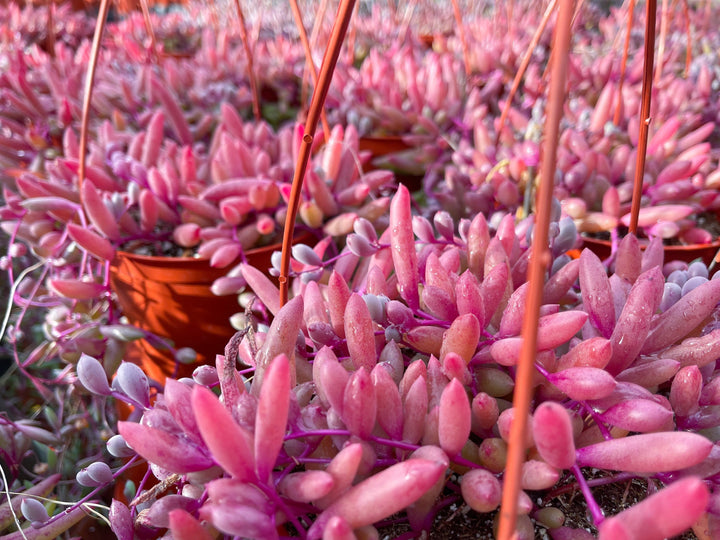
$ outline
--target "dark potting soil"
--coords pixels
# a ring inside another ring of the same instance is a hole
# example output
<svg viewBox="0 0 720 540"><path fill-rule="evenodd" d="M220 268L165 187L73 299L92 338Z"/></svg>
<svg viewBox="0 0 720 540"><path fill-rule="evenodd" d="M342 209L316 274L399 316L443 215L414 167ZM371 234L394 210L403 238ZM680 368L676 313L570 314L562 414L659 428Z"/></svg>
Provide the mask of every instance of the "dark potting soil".
<svg viewBox="0 0 720 540"><path fill-rule="evenodd" d="M433 540L494 540L493 524L498 511L482 515L472 510L461 501L448 506L439 512L434 521L433 528L429 534L410 536L411 530L402 513L395 516L397 522L379 529L381 540L390 540L400 537L405 539L414 538ZM554 507L560 509L565 515L564 526L588 531L597 537L597 531L590 518L585 500L577 487L572 476L568 475L566 484L569 489L557 495L544 498L542 493L529 493L535 503L542 507ZM615 515L642 500L647 494L648 486L646 480L637 479L591 488L598 503L608 516ZM551 536L547 528L533 520L535 527L535 538L539 540L551 540ZM697 540L696 535L690 531L671 540ZM587 478L598 478L606 474L600 471L583 470Z"/></svg>

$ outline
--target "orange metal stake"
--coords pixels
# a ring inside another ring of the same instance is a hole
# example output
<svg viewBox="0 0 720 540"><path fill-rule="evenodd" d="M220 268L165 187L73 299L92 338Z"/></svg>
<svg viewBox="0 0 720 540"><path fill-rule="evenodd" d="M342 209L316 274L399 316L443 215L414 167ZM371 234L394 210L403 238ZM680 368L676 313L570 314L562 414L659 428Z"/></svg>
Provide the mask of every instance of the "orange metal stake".
<svg viewBox="0 0 720 540"><path fill-rule="evenodd" d="M550 220L556 163L556 151L559 134L559 126L562 115L567 77L568 55L573 7L573 0L561 0L554 41L555 57L550 85L541 170L541 180L538 192L537 210L529 271L529 289L522 330L523 343L517 368L513 406L515 413L511 429L505 473L498 536L499 540L510 540L514 535L518 506L518 498L522 465L525 458L525 444L528 418L533 387L532 383L537 344L537 326L546 271L550 263L549 238L548 232Z"/></svg>

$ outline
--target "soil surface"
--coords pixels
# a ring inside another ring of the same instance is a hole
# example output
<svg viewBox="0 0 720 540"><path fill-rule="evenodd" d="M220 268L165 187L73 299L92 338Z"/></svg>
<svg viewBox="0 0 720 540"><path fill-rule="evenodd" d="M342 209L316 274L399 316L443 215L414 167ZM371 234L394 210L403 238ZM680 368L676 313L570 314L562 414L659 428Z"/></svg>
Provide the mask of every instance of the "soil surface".
<svg viewBox="0 0 720 540"><path fill-rule="evenodd" d="M471 510L465 503L449 505L439 512L429 535L413 535L409 526L401 514L396 516L397 522L379 529L381 540L391 540L396 538L409 539L415 538L431 540L494 540L493 526L497 513L481 514ZM598 503L608 516L616 514L640 501L646 496L648 487L646 481L638 479L591 488ZM597 530L590 519L585 501L579 490L572 487L574 480L568 476L568 490L552 498L533 497L534 501L544 507L554 507L560 509L565 515L565 527L582 528L597 536ZM547 528L533 520L535 524L535 538L539 540L551 540L551 536ZM676 537L671 540L693 540L697 538L691 531Z"/></svg>

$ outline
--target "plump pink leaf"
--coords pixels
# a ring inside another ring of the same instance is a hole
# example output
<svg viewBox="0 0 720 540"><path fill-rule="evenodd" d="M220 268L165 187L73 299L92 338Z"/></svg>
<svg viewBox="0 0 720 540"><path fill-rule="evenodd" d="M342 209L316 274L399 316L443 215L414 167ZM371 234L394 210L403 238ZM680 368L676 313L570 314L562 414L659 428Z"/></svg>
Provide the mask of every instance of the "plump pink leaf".
<svg viewBox="0 0 720 540"><path fill-rule="evenodd" d="M577 367L567 369L559 372L550 374L547 379L555 386L572 399L577 400L600 399L611 394L616 384L614 378L604 370L590 367Z"/></svg>
<svg viewBox="0 0 720 540"><path fill-rule="evenodd" d="M261 480L269 479L272 470L283 442L287 427L290 392L290 364L286 356L282 354L272 360L265 373L265 380L259 395L255 426L255 440L256 472Z"/></svg>
<svg viewBox="0 0 720 540"><path fill-rule="evenodd" d="M332 326L338 337L345 338L344 319L346 307L351 294L347 283L344 277L334 270L330 276L327 289L328 309Z"/></svg>
<svg viewBox="0 0 720 540"><path fill-rule="evenodd" d="M633 284L641 272L642 262L642 254L637 237L633 234L626 234L620 242L617 252L615 266L615 274ZM617 196L617 190L615 189L615 193Z"/></svg>
<svg viewBox="0 0 720 540"><path fill-rule="evenodd" d="M453 352L457 354L468 364L471 360L477 348L481 333L481 328L476 316L471 313L458 316L451 324L447 331L443 334L439 357L444 358L448 353Z"/></svg>
<svg viewBox="0 0 720 540"><path fill-rule="evenodd" d="M392 378L386 366L382 364L378 364L373 369L371 373L371 378L377 399L377 419L379 424L388 434L392 438L398 440L402 438L403 414L402 403L397 385Z"/></svg>
<svg viewBox="0 0 720 540"><path fill-rule="evenodd" d="M83 205L88 216L93 225L107 238L111 240L118 240L120 237L120 230L117 220L107 207L95 186L92 182L87 179L83 181L81 189Z"/></svg>
<svg viewBox="0 0 720 540"><path fill-rule="evenodd" d="M667 428L669 423L671 423L673 418L673 412L657 402L640 398L622 401L603 412L601 416L604 421L619 428L634 432L643 433L661 430Z"/></svg>
<svg viewBox="0 0 720 540"><path fill-rule="evenodd" d="M115 249L108 240L85 228L73 223L69 223L67 229L69 236L83 249L95 257L102 261L112 261L115 256Z"/></svg>
<svg viewBox="0 0 720 540"><path fill-rule="evenodd" d="M670 358L660 358L654 360L642 363L627 369L623 371L616 376L616 380L620 382L630 382L648 388L654 387L671 379L680 368L680 364L677 360Z"/></svg>
<svg viewBox="0 0 720 540"><path fill-rule="evenodd" d="M541 404L536 410L533 416L532 428L535 444L541 457L549 464L560 469L569 469L575 462L575 447L570 416L563 406L555 402L548 401Z"/></svg>
<svg viewBox="0 0 720 540"><path fill-rule="evenodd" d="M551 304L560 302L578 278L580 262L579 259L574 259L565 265L548 279L543 288L543 304Z"/></svg>
<svg viewBox="0 0 720 540"><path fill-rule="evenodd" d="M148 189L143 189L140 193L138 204L140 209L140 227L145 232L152 232L157 224L159 216L159 202L154 193Z"/></svg>
<svg viewBox="0 0 720 540"><path fill-rule="evenodd" d="M404 419L403 432L403 440L414 444L420 441L423 436L425 429L425 421L428 409L428 395L426 379L424 375L421 375L411 384L406 394L403 404L403 415Z"/></svg>
<svg viewBox="0 0 720 540"><path fill-rule="evenodd" d="M554 486L558 481L560 477L560 473L558 469L544 461L536 460L531 459L523 463L521 479L521 488L524 490L534 491L547 490Z"/></svg>
<svg viewBox="0 0 720 540"><path fill-rule="evenodd" d="M30 522L43 523L49 519L48 513L43 503L36 499L27 497L23 497L20 508L23 517Z"/></svg>
<svg viewBox="0 0 720 540"><path fill-rule="evenodd" d="M403 335L403 341L413 349L419 352L425 353L430 355L441 356L443 345L451 342L445 336L447 331L441 327L428 325L423 325L412 328ZM466 342L463 347L469 346Z"/></svg>
<svg viewBox="0 0 720 540"><path fill-rule="evenodd" d="M461 483L461 490L464 501L475 511L481 513L486 513L494 511L500 504L502 497L502 487L499 480L493 474L486 470L482 469L474 469L464 474Z"/></svg>
<svg viewBox="0 0 720 540"><path fill-rule="evenodd" d="M343 399L342 418L349 431L362 439L368 438L376 422L377 404L375 390L368 372L365 367L361 367L351 375L345 388Z"/></svg>
<svg viewBox="0 0 720 540"><path fill-rule="evenodd" d="M679 362L681 367L693 365L698 367L702 367L714 361L720 357L720 329L716 329L703 336L687 338L677 345L672 346L663 352L663 356L670 358Z"/></svg>
<svg viewBox="0 0 720 540"><path fill-rule="evenodd" d="M346 520L339 516L332 516L328 521L323 533L322 540L357 540L357 537Z"/></svg>
<svg viewBox="0 0 720 540"><path fill-rule="evenodd" d="M458 314L457 308L454 298L443 289L444 288L426 284L422 290L421 297L422 303L430 314L437 318L445 320L453 320Z"/></svg>
<svg viewBox="0 0 720 540"><path fill-rule="evenodd" d="M615 325L615 316L612 293L608 277L601 261L593 252L586 248L582 253L580 258L579 277L584 309L589 315L591 323L598 329L603 337L610 338Z"/></svg>
<svg viewBox="0 0 720 540"><path fill-rule="evenodd" d="M660 350L672 344L679 339L684 337L704 320L715 308L720 300L720 280L709 280L686 294L672 306L656 318L653 322L652 328L641 350L645 354Z"/></svg>
<svg viewBox="0 0 720 540"><path fill-rule="evenodd" d="M108 292L107 286L101 283L83 281L71 279L54 279L49 281L51 286L59 295L77 300L88 300L97 299Z"/></svg>
<svg viewBox="0 0 720 540"><path fill-rule="evenodd" d="M189 511L197 509L198 503L194 497L189 497L177 494L167 494L162 497L157 499L150 507L147 512L145 512L137 518L138 524L148 525L152 527L163 528L169 527L169 512L178 509Z"/></svg>
<svg viewBox="0 0 720 540"><path fill-rule="evenodd" d="M203 451L195 445L185 441L179 437L159 429L131 422L122 422L118 423L118 430L129 446L148 461L172 472L183 473L206 470L213 465L212 459Z"/></svg>
<svg viewBox="0 0 720 540"><path fill-rule="evenodd" d="M185 510L179 508L170 511L168 515L169 523L169 528L173 536L173 540L211 540L213 538L206 528L202 526L200 522Z"/></svg>
<svg viewBox="0 0 720 540"><path fill-rule="evenodd" d="M703 386L703 380L701 372L697 366L692 365L681 368L674 377L671 386L669 399L675 414L679 417L687 417L694 413L698 410L700 397Z"/></svg>
<svg viewBox="0 0 720 540"><path fill-rule="evenodd" d="M290 370L291 386L295 386L296 379L295 360L295 349L302 319L304 304L302 296L296 296L279 309L272 322L265 339L256 356L256 370L251 389L254 396L258 395L264 376L265 369L273 359L281 354L285 354L290 362Z"/></svg>
<svg viewBox="0 0 720 540"><path fill-rule="evenodd" d="M563 311L551 314L540 317L538 321L537 350L548 350L556 348L567 341L580 330L587 320L588 316L585 312L579 311Z"/></svg>
<svg viewBox="0 0 720 540"><path fill-rule="evenodd" d="M593 337L580 342L559 358L557 366L557 371L561 371L573 367L593 367L601 369L605 367L610 359L612 352L612 346L610 341L601 337Z"/></svg>
<svg viewBox="0 0 720 540"><path fill-rule="evenodd" d="M162 110L157 110L153 115L149 121L143 146L141 161L147 167L151 166L156 164L158 155L163 139L164 115Z"/></svg>
<svg viewBox="0 0 720 540"><path fill-rule="evenodd" d="M78 378L84 387L92 392L99 395L110 395L111 391L105 371L100 362L94 358L83 353L77 365L76 370Z"/></svg>
<svg viewBox="0 0 720 540"><path fill-rule="evenodd" d="M153 98L159 99L168 115L169 122L182 144L188 145L192 144L193 138L189 127L181 109L177 99L158 77L153 75L150 81Z"/></svg>
<svg viewBox="0 0 720 540"><path fill-rule="evenodd" d="M255 460L252 448L252 435L235 422L231 414L212 392L206 388L198 385L192 389L192 405L201 435L212 455L213 459L235 478L242 480L251 480L256 478L255 471Z"/></svg>
<svg viewBox="0 0 720 540"><path fill-rule="evenodd" d="M623 530L627 533L629 538L642 538L646 540L660 540L678 535L693 525L706 510L709 498L709 492L707 487L699 478L692 477L675 482L626 510L604 521L599 528L599 539L604 540L613 540L618 537L614 534L615 524L620 524Z"/></svg>
<svg viewBox="0 0 720 540"><path fill-rule="evenodd" d="M422 459L411 459L394 465L374 475L353 487L317 517L315 522L308 531L308 540L316 540L321 538L323 529L332 516L339 516L345 519L353 529L372 524L401 510L414 502L436 483L445 470L445 464Z"/></svg>
<svg viewBox="0 0 720 540"><path fill-rule="evenodd" d="M509 270L507 264L496 264L485 272L485 277L480 285L481 294L484 300L485 315L483 320L486 324L490 322L500 306L508 286L508 282Z"/></svg>
<svg viewBox="0 0 720 540"><path fill-rule="evenodd" d="M344 317L344 331L351 361L356 368L364 367L369 372L377 362L377 355L375 345L374 324L367 305L361 295L352 292L347 302Z"/></svg>
<svg viewBox="0 0 720 540"><path fill-rule="evenodd" d="M662 432L636 435L618 439L609 440L577 449L577 464L582 467L588 466L602 469L644 473L653 473L679 470L698 464L708 456L712 447L712 442L698 434L686 432Z"/></svg>
<svg viewBox="0 0 720 540"><path fill-rule="evenodd" d="M450 352L443 357L441 362L443 374L450 380L456 378L464 385L470 385L472 381L472 374L471 374L467 364L462 357L456 353Z"/></svg>
<svg viewBox="0 0 720 540"><path fill-rule="evenodd" d="M349 489L353 482L359 468L363 454L363 446L359 443L351 443L339 451L332 459L325 471L333 477L333 487L331 491L319 500L314 503L320 508L326 508L332 504L342 494Z"/></svg>
<svg viewBox="0 0 720 540"><path fill-rule="evenodd" d="M289 474L282 479L278 485L279 492L294 501L307 503L326 496L334 487L334 480L332 475L324 471L314 470L309 470Z"/></svg>
<svg viewBox="0 0 720 540"><path fill-rule="evenodd" d="M695 209L689 205L679 205L666 204L662 205L641 208L638 217L638 227L648 227L654 224L659 220L677 221L686 217L694 213ZM629 226L630 218L629 213L621 217L621 221L625 226Z"/></svg>
<svg viewBox="0 0 720 540"><path fill-rule="evenodd" d="M641 350L650 330L652 318L659 306L663 291L664 279L660 267L654 267L639 276L629 292L627 299L610 338L612 345L612 355L606 369L613 374L617 374L632 364Z"/></svg>
<svg viewBox="0 0 720 540"><path fill-rule="evenodd" d="M497 335L500 338L520 335L525 307L527 300L527 294L529 286L529 282L525 282L513 292L508 301L507 306L503 313Z"/></svg>
<svg viewBox="0 0 720 540"><path fill-rule="evenodd" d="M279 290L275 284L259 269L247 264L241 264L240 268L242 275L248 283L248 285L273 315L276 315L280 309L279 296Z"/></svg>
<svg viewBox="0 0 720 540"><path fill-rule="evenodd" d="M474 432L478 428L483 430L492 428L497 421L499 414L499 409L497 399L483 392L480 392L474 396L471 404L471 408L473 415L473 428Z"/></svg>
<svg viewBox="0 0 720 540"><path fill-rule="evenodd" d="M210 266L214 268L224 268L236 262L242 251L242 245L232 242L223 245L213 252L210 258Z"/></svg>
<svg viewBox="0 0 720 540"><path fill-rule="evenodd" d="M471 427L471 409L468 397L463 386L457 379L453 379L445 388L440 399L438 431L440 446L448 455L453 456L458 455L469 438Z"/></svg>
<svg viewBox="0 0 720 540"><path fill-rule="evenodd" d="M200 511L200 517L212 524L214 528L226 534L246 538L269 540L275 540L279 538L277 528L268 512L252 506L240 504L232 500L217 503L204 505Z"/></svg>
<svg viewBox="0 0 720 540"><path fill-rule="evenodd" d="M467 240L468 250L468 267L478 280L482 280L484 267L485 255L490 241L489 228L487 221L483 213L479 211L473 219L468 230Z"/></svg>
<svg viewBox="0 0 720 540"><path fill-rule="evenodd" d="M342 414L342 410L343 398L345 387L349 378L349 374L345 368L341 365L333 351L329 347L325 346L317 352L313 365L313 380L315 381L316 391L318 396L325 407L333 407L338 413Z"/></svg>
<svg viewBox="0 0 720 540"><path fill-rule="evenodd" d="M164 393L165 403L169 411L175 419L175 420L192 439L198 442L201 442L201 435L194 414L192 410L191 399L192 392L191 387L168 377L166 380Z"/></svg>
<svg viewBox="0 0 720 540"><path fill-rule="evenodd" d="M123 361L118 368L117 373L112 383L112 388L121 392L136 402L147 408L150 404L149 397L149 382L147 376L139 366L131 362Z"/></svg>
<svg viewBox="0 0 720 540"><path fill-rule="evenodd" d="M111 524L111 528L113 532L119 540L133 540L134 534L133 520L129 508L121 502L113 498L108 515Z"/></svg>
<svg viewBox="0 0 720 540"><path fill-rule="evenodd" d="M392 199L390 209L391 252L398 282L398 289L401 296L413 310L420 307L418 289L419 277L417 257L415 249L414 235L412 229L412 216L409 192L405 186L400 184L396 193Z"/></svg>
<svg viewBox="0 0 720 540"><path fill-rule="evenodd" d="M461 274L456 283L455 288L458 315L473 314L478 320L480 328L484 328L486 326L484 318L485 314L484 300L480 289L480 285L476 277L469 269Z"/></svg>
<svg viewBox="0 0 720 540"><path fill-rule="evenodd" d="M495 341L489 348L489 352L493 360L497 363L504 366L515 366L518 362L523 340L521 337L510 337Z"/></svg>

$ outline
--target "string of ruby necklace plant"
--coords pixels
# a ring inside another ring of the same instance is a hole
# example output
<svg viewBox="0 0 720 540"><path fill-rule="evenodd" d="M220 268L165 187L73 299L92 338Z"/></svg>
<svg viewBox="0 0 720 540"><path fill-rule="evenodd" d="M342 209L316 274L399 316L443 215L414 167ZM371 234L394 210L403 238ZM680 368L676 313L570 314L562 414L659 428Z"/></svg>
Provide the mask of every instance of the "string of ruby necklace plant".
<svg viewBox="0 0 720 540"><path fill-rule="evenodd" d="M82 212L85 208L85 203L82 186L85 178L90 108L101 41L106 23L111 0L101 0L98 12L85 82L82 105L78 163L78 190L80 194ZM253 54L246 27L245 18L239 0L235 0L235 4L239 22L241 39L248 63L248 75L252 98L253 113L256 120L260 120L261 116L258 87L253 66ZM151 41L152 54L160 58L161 53L157 47L156 38L151 24L147 0L140 0L141 7L145 23L146 30Z"/></svg>

